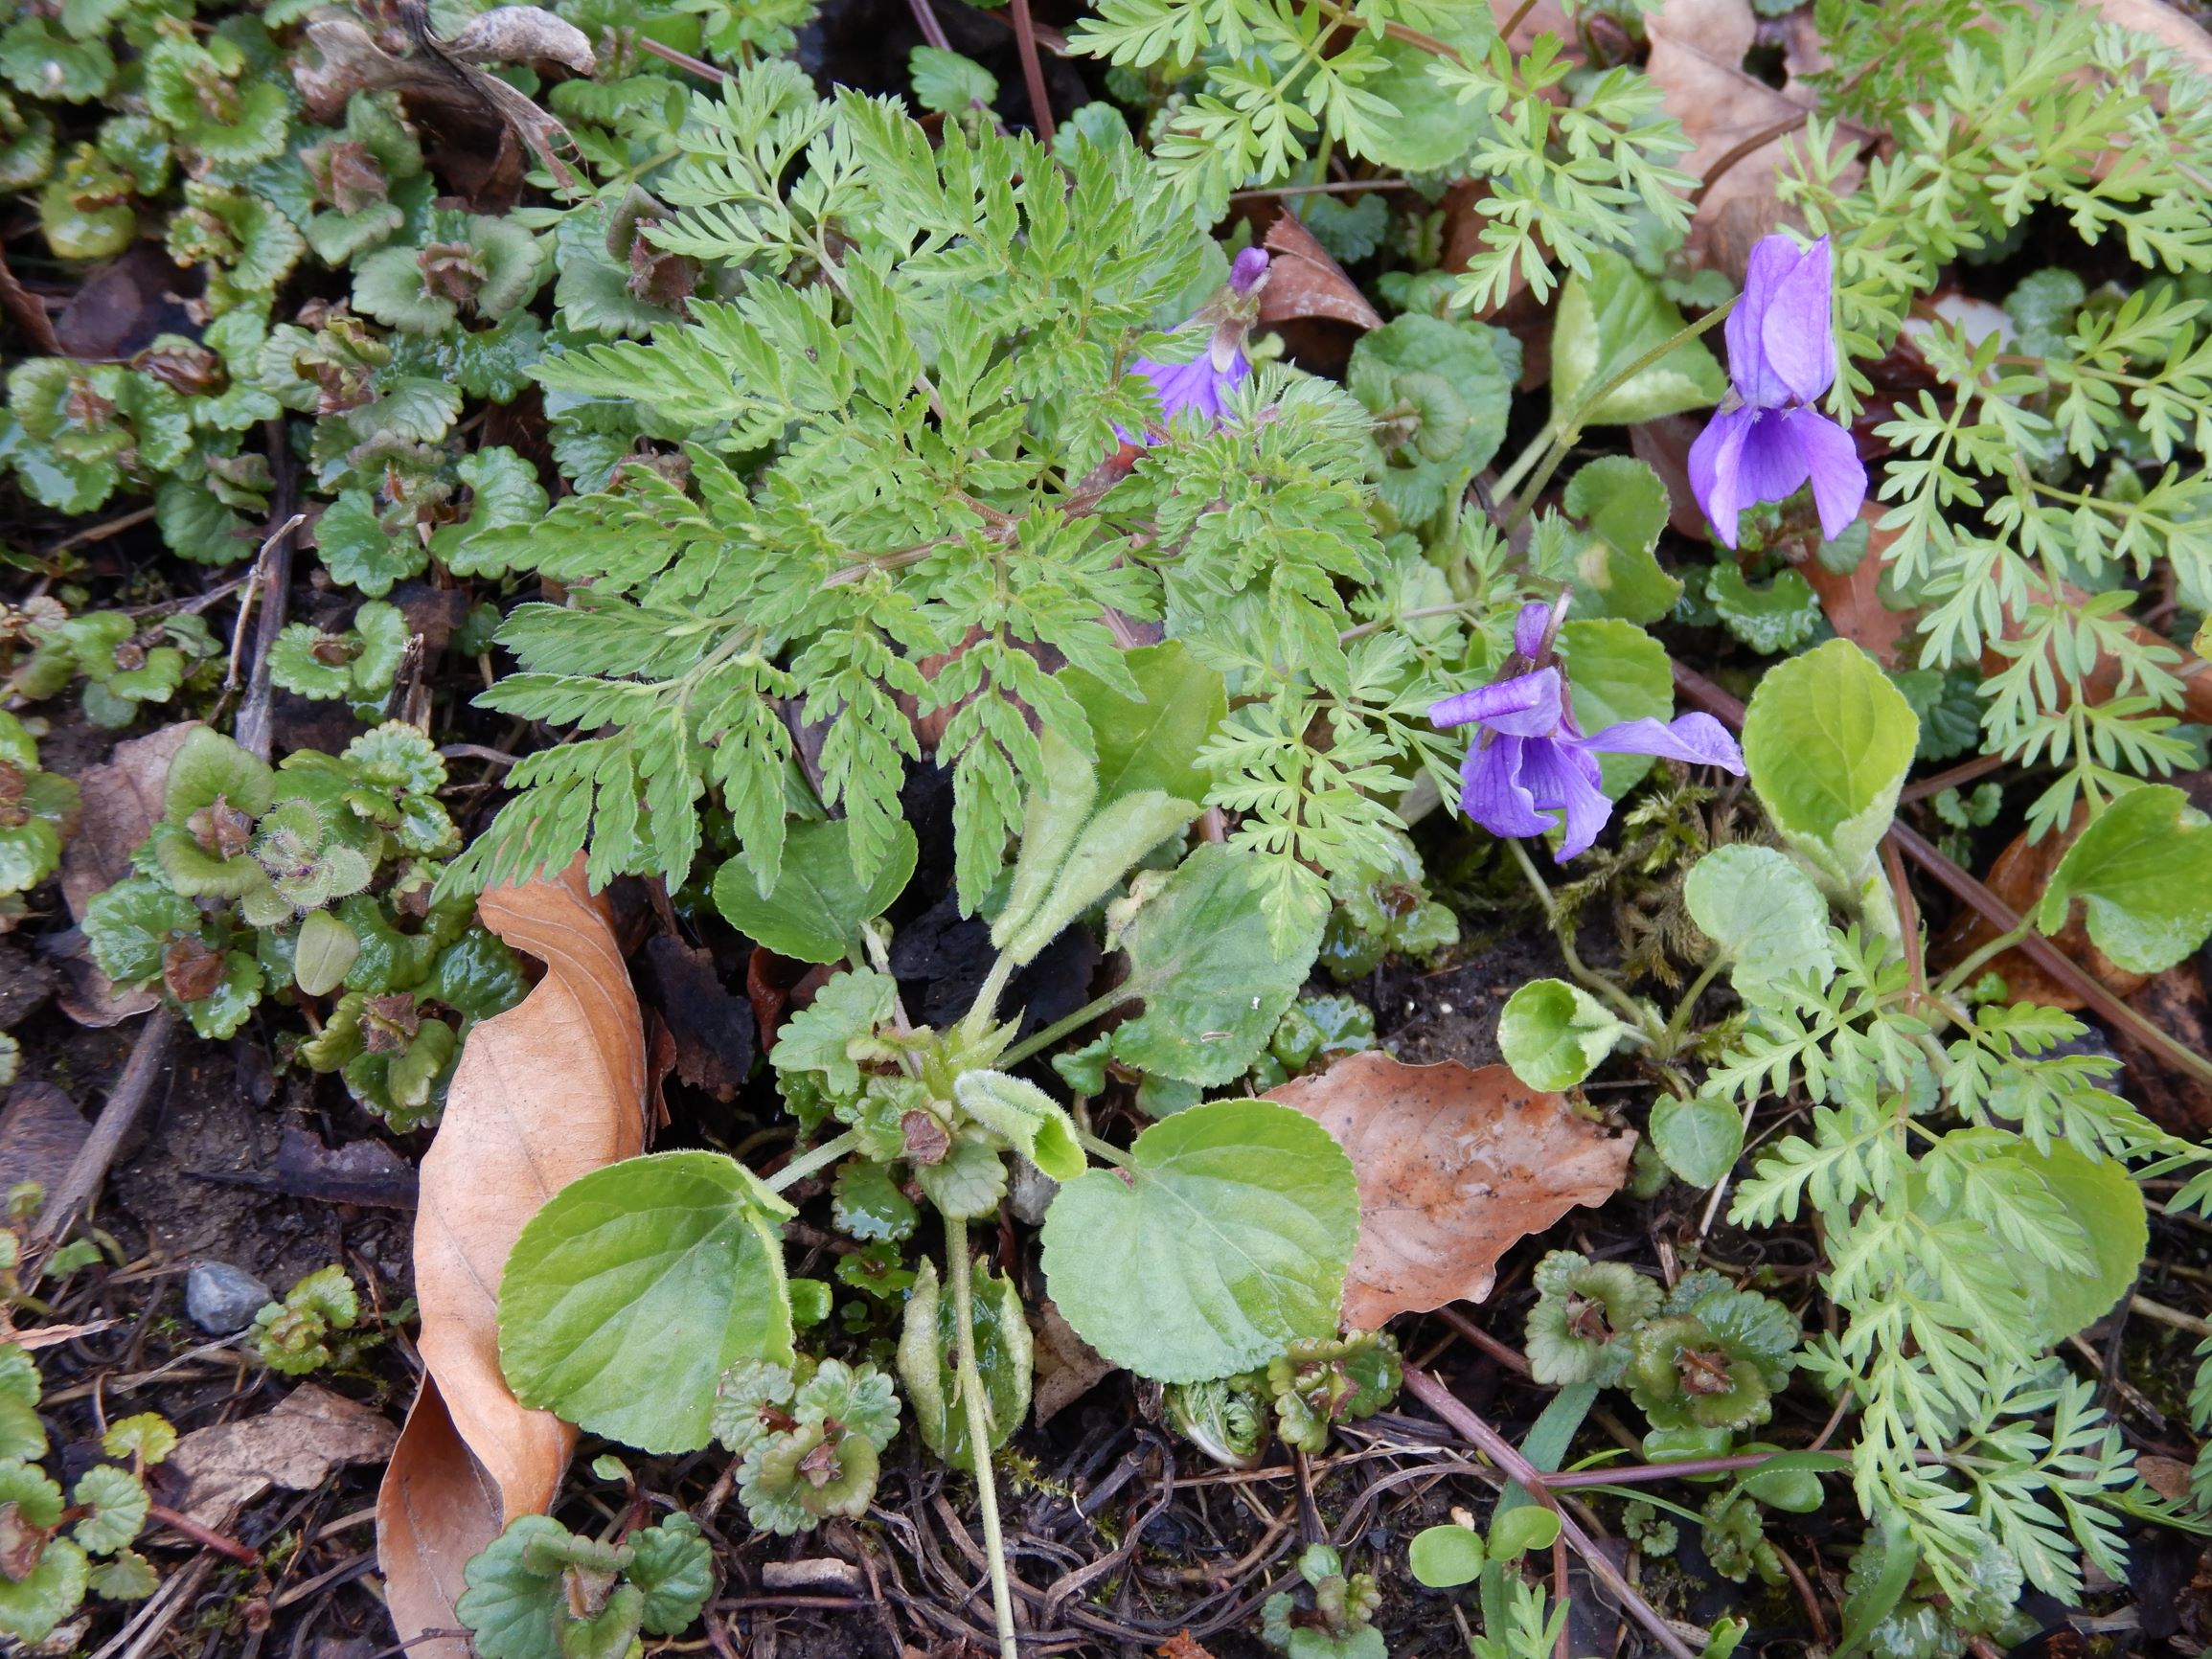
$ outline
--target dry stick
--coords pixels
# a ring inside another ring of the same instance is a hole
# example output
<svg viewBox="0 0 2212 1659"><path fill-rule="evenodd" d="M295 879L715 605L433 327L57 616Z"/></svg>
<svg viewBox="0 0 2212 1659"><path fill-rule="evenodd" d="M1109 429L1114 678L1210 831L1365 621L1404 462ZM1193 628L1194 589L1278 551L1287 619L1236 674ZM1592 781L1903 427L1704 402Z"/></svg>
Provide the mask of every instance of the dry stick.
<svg viewBox="0 0 2212 1659"><path fill-rule="evenodd" d="M57 1240L90 1200L122 1144L153 1092L156 1076L161 1072L175 1018L165 1005L158 1005L148 1013L124 1070L93 1127L56 1191L50 1195L34 1233L34 1246L45 1247Z"/></svg>
<svg viewBox="0 0 2212 1659"><path fill-rule="evenodd" d="M1028 96L1032 109L1032 125L1039 142L1049 150L1054 140L1054 123L1042 72L1036 33L1028 0L1012 0L1012 10L1018 51Z"/></svg>
<svg viewBox="0 0 2212 1659"><path fill-rule="evenodd" d="M1699 1659L1667 1621L1655 1611L1599 1547L1565 1511L1547 1486L1547 1479L1508 1441L1431 1375L1416 1368L1405 1369L1402 1385L1449 1426L1480 1449L1505 1474L1519 1484L1538 1504L1552 1511L1559 1519L1562 1538L1583 1557L1590 1573L1674 1659Z"/></svg>
<svg viewBox="0 0 2212 1659"><path fill-rule="evenodd" d="M255 635L254 661L247 693L235 724L234 735L239 745L264 761L271 758L273 697L269 670L270 652L286 621L293 534L302 517L296 511L296 474L282 420L267 422L264 429L277 487L271 520L278 526L263 544L259 566L262 576L262 608Z"/></svg>
<svg viewBox="0 0 2212 1659"><path fill-rule="evenodd" d="M214 1550L246 1565L258 1565L261 1558L258 1552L237 1539L211 1528L188 1515L159 1504L148 1504L148 1514L149 1522L163 1526L206 1548Z"/></svg>
<svg viewBox="0 0 2212 1659"><path fill-rule="evenodd" d="M2159 1054L2170 1065L2202 1084L2212 1085L2212 1061L2197 1054L2121 999L2064 955L2041 934L2029 930L2015 946L2111 1023L2118 1025ZM1887 832L1901 852L2002 933L2023 927L2023 919L1997 896L1907 825L1896 821ZM1734 728L1742 729L1745 705L1712 681L1678 662L1673 663L1673 679L1683 695Z"/></svg>

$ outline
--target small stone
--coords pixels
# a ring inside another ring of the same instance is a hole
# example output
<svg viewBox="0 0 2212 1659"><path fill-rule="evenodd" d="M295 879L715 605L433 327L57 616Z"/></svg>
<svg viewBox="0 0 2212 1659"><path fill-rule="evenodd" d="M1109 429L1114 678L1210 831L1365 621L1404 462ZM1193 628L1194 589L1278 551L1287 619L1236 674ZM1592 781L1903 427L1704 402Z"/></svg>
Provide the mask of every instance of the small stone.
<svg viewBox="0 0 2212 1659"><path fill-rule="evenodd" d="M262 1307L275 1299L269 1287L247 1272L222 1261L203 1261L194 1264L188 1276L186 1289L187 1311L194 1324L212 1336L232 1335L247 1327Z"/></svg>

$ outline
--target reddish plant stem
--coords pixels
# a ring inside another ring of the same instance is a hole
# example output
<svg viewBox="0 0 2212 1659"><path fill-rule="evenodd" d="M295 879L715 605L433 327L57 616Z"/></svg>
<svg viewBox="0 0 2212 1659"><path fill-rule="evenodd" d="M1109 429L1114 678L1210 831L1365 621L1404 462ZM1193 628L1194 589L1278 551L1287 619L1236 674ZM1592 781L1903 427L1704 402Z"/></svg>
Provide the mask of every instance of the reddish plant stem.
<svg viewBox="0 0 2212 1659"><path fill-rule="evenodd" d="M635 42L641 50L691 74L718 84L726 78L724 71L710 63L641 34Z"/></svg>
<svg viewBox="0 0 2212 1659"><path fill-rule="evenodd" d="M1042 71L1036 31L1028 0L1012 0L1012 10L1018 51L1032 114L1032 125L1039 143L1049 149L1053 143L1055 126Z"/></svg>
<svg viewBox="0 0 2212 1659"><path fill-rule="evenodd" d="M936 14L931 0L909 0L909 6L924 43L937 50L950 50L950 43L941 21Z"/></svg>
<svg viewBox="0 0 2212 1659"><path fill-rule="evenodd" d="M1547 1485L1547 1477L1529 1463L1515 1446L1435 1378L1415 1367L1404 1372L1404 1387L1448 1425L1476 1446L1505 1474L1522 1486L1536 1502L1558 1515L1562 1540L1583 1557L1590 1573L1674 1659L1698 1659L1674 1627L1653 1608L1608 1557L1562 1508Z"/></svg>
<svg viewBox="0 0 2212 1659"><path fill-rule="evenodd" d="M165 1527L207 1548L246 1565L259 1565L259 1553L233 1537L209 1528L189 1516L157 1503L148 1505L148 1514L149 1521Z"/></svg>
<svg viewBox="0 0 2212 1659"><path fill-rule="evenodd" d="M1594 1487L1655 1483L1662 1480L1731 1472L1756 1468L1781 1454L1771 1452L1621 1466L1613 1469L1599 1468L1562 1473L1539 1473L1539 1478L1545 1487L1554 1490Z"/></svg>

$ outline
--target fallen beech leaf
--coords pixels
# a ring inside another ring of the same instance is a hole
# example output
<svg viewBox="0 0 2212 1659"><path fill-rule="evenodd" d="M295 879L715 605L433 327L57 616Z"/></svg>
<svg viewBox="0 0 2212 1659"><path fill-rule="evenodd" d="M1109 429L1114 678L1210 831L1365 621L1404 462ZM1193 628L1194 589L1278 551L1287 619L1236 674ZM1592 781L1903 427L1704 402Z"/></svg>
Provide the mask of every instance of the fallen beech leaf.
<svg viewBox="0 0 2212 1659"><path fill-rule="evenodd" d="M380 1413L313 1383L303 1384L266 1413L195 1430L179 1440L164 1467L188 1482L182 1511L212 1529L225 1527L238 1511L273 1486L294 1491L314 1490L344 1466L383 1461L395 1452L396 1431Z"/></svg>
<svg viewBox="0 0 2212 1659"><path fill-rule="evenodd" d="M73 918L81 922L90 898L131 873L129 858L161 815L169 767L179 747L200 722L186 720L116 745L108 761L86 768L78 778L81 806L79 832L64 843L58 881Z"/></svg>
<svg viewBox="0 0 2212 1659"><path fill-rule="evenodd" d="M1034 1423L1040 1426L1117 1369L1084 1342L1060 1312L1056 1305L1046 1299L1033 1321L1033 1349L1036 1375L1033 1407Z"/></svg>
<svg viewBox="0 0 2212 1659"><path fill-rule="evenodd" d="M1778 91L1741 67L1758 30L1748 0L1668 0L1645 19L1651 49L1646 72L1663 90L1665 111L1678 121L1695 148L1674 164L1704 183L1689 235L1688 251L1699 263L1720 268L1741 282L1751 248L1786 217L1773 189L1784 133L1744 154L1735 153L1760 135L1803 117L1814 103L1811 92L1793 83ZM1852 189L1860 170L1855 163L1839 178L1841 190Z"/></svg>
<svg viewBox="0 0 2212 1659"><path fill-rule="evenodd" d="M377 1500L377 1546L389 1610L402 1640L425 1631L456 1627L454 1604L467 1588L464 1572L467 1562L497 1537L504 1527L502 1499L488 1472L460 1439L434 1380L424 1380L386 1470ZM471 1646L464 1636L421 1638L406 1649L412 1659L471 1659Z"/></svg>
<svg viewBox="0 0 2212 1659"><path fill-rule="evenodd" d="M68 1095L52 1083L34 1080L18 1083L8 1096L5 1110L0 1112L0 1188L11 1188L23 1181L35 1181L50 1193L57 1188L89 1132L89 1125Z"/></svg>
<svg viewBox="0 0 2212 1659"><path fill-rule="evenodd" d="M1212 1653L1193 1637L1189 1629L1184 1630L1170 1638L1155 1649L1158 1659L1213 1659Z"/></svg>
<svg viewBox="0 0 2212 1659"><path fill-rule="evenodd" d="M1383 320L1295 214L1285 211L1270 224L1264 244L1274 254L1261 296L1261 321L1270 323L1306 318L1329 318L1365 330L1380 329Z"/></svg>
<svg viewBox="0 0 2212 1659"><path fill-rule="evenodd" d="M1358 1172L1361 1233L1346 1283L1342 1313L1350 1326L1372 1329L1399 1312L1430 1310L1456 1300L1479 1301L1491 1292L1496 1261L1516 1240L1548 1228L1573 1207L1603 1203L1624 1180L1635 1135L1613 1135L1573 1111L1562 1095L1529 1089L1504 1064L1472 1069L1454 1062L1410 1067L1378 1051L1355 1055L1316 1076L1294 1079L1267 1096L1316 1119L1339 1140Z"/></svg>
<svg viewBox="0 0 2212 1659"><path fill-rule="evenodd" d="M404 1642L453 1624L445 1577L431 1576L419 1553L427 1515L443 1502L467 1514L484 1510L484 1490L496 1491L499 1525L551 1505L577 1431L546 1412L523 1409L506 1385L497 1352L497 1290L509 1252L529 1218L559 1189L582 1173L643 1151L646 1135L646 1055L640 1011L615 941L610 904L585 893L581 860L561 877L491 890L478 902L482 921L510 944L544 962L547 973L519 1005L474 1027L463 1052L436 1140L422 1162L413 1255L422 1325L418 1346L439 1402L418 1401L378 1499L379 1550Z"/></svg>
<svg viewBox="0 0 2212 1659"><path fill-rule="evenodd" d="M98 967L80 928L73 927L42 936L37 943L38 951L58 969L61 978L54 992L57 1004L78 1025L103 1030L149 1011L162 1000L155 989L120 990Z"/></svg>

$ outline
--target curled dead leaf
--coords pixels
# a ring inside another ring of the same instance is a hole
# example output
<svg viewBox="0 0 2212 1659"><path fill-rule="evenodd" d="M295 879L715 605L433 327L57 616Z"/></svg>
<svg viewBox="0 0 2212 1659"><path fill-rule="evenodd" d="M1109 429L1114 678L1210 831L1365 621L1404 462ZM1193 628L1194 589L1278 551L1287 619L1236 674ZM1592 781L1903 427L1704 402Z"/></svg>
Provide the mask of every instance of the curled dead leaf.
<svg viewBox="0 0 2212 1659"><path fill-rule="evenodd" d="M1340 267L1295 215L1286 211L1275 219L1266 234L1265 244L1273 256L1261 295L1261 321L1270 323L1308 318L1324 318L1344 322L1367 330L1382 327L1382 319Z"/></svg>
<svg viewBox="0 0 2212 1659"><path fill-rule="evenodd" d="M1548 1228L1573 1207L1600 1204L1622 1185L1635 1136L1610 1133L1572 1109L1562 1095L1529 1089L1506 1066L1406 1065L1378 1051L1352 1056L1323 1073L1289 1082L1268 1094L1329 1127L1355 1164L1360 1198L1360 1235L1346 1284L1342 1313L1350 1326L1372 1329L1399 1312L1430 1310L1456 1300L1479 1301L1491 1292L1498 1260L1518 1239Z"/></svg>
<svg viewBox="0 0 2212 1659"><path fill-rule="evenodd" d="M561 877L491 890L478 903L483 922L511 945L545 963L546 974L518 1006L473 1028L456 1071L436 1140L422 1162L414 1253L422 1323L419 1348L428 1375L378 1496L379 1552L402 1642L455 1625L448 1591L459 1592L459 1564L437 1540L447 1531L472 1536L550 1506L577 1433L547 1412L523 1409L506 1385L498 1354L497 1292L507 1257L527 1220L560 1188L583 1173L645 1149L647 1055L640 1013L615 938L611 906L585 890L580 862Z"/></svg>

